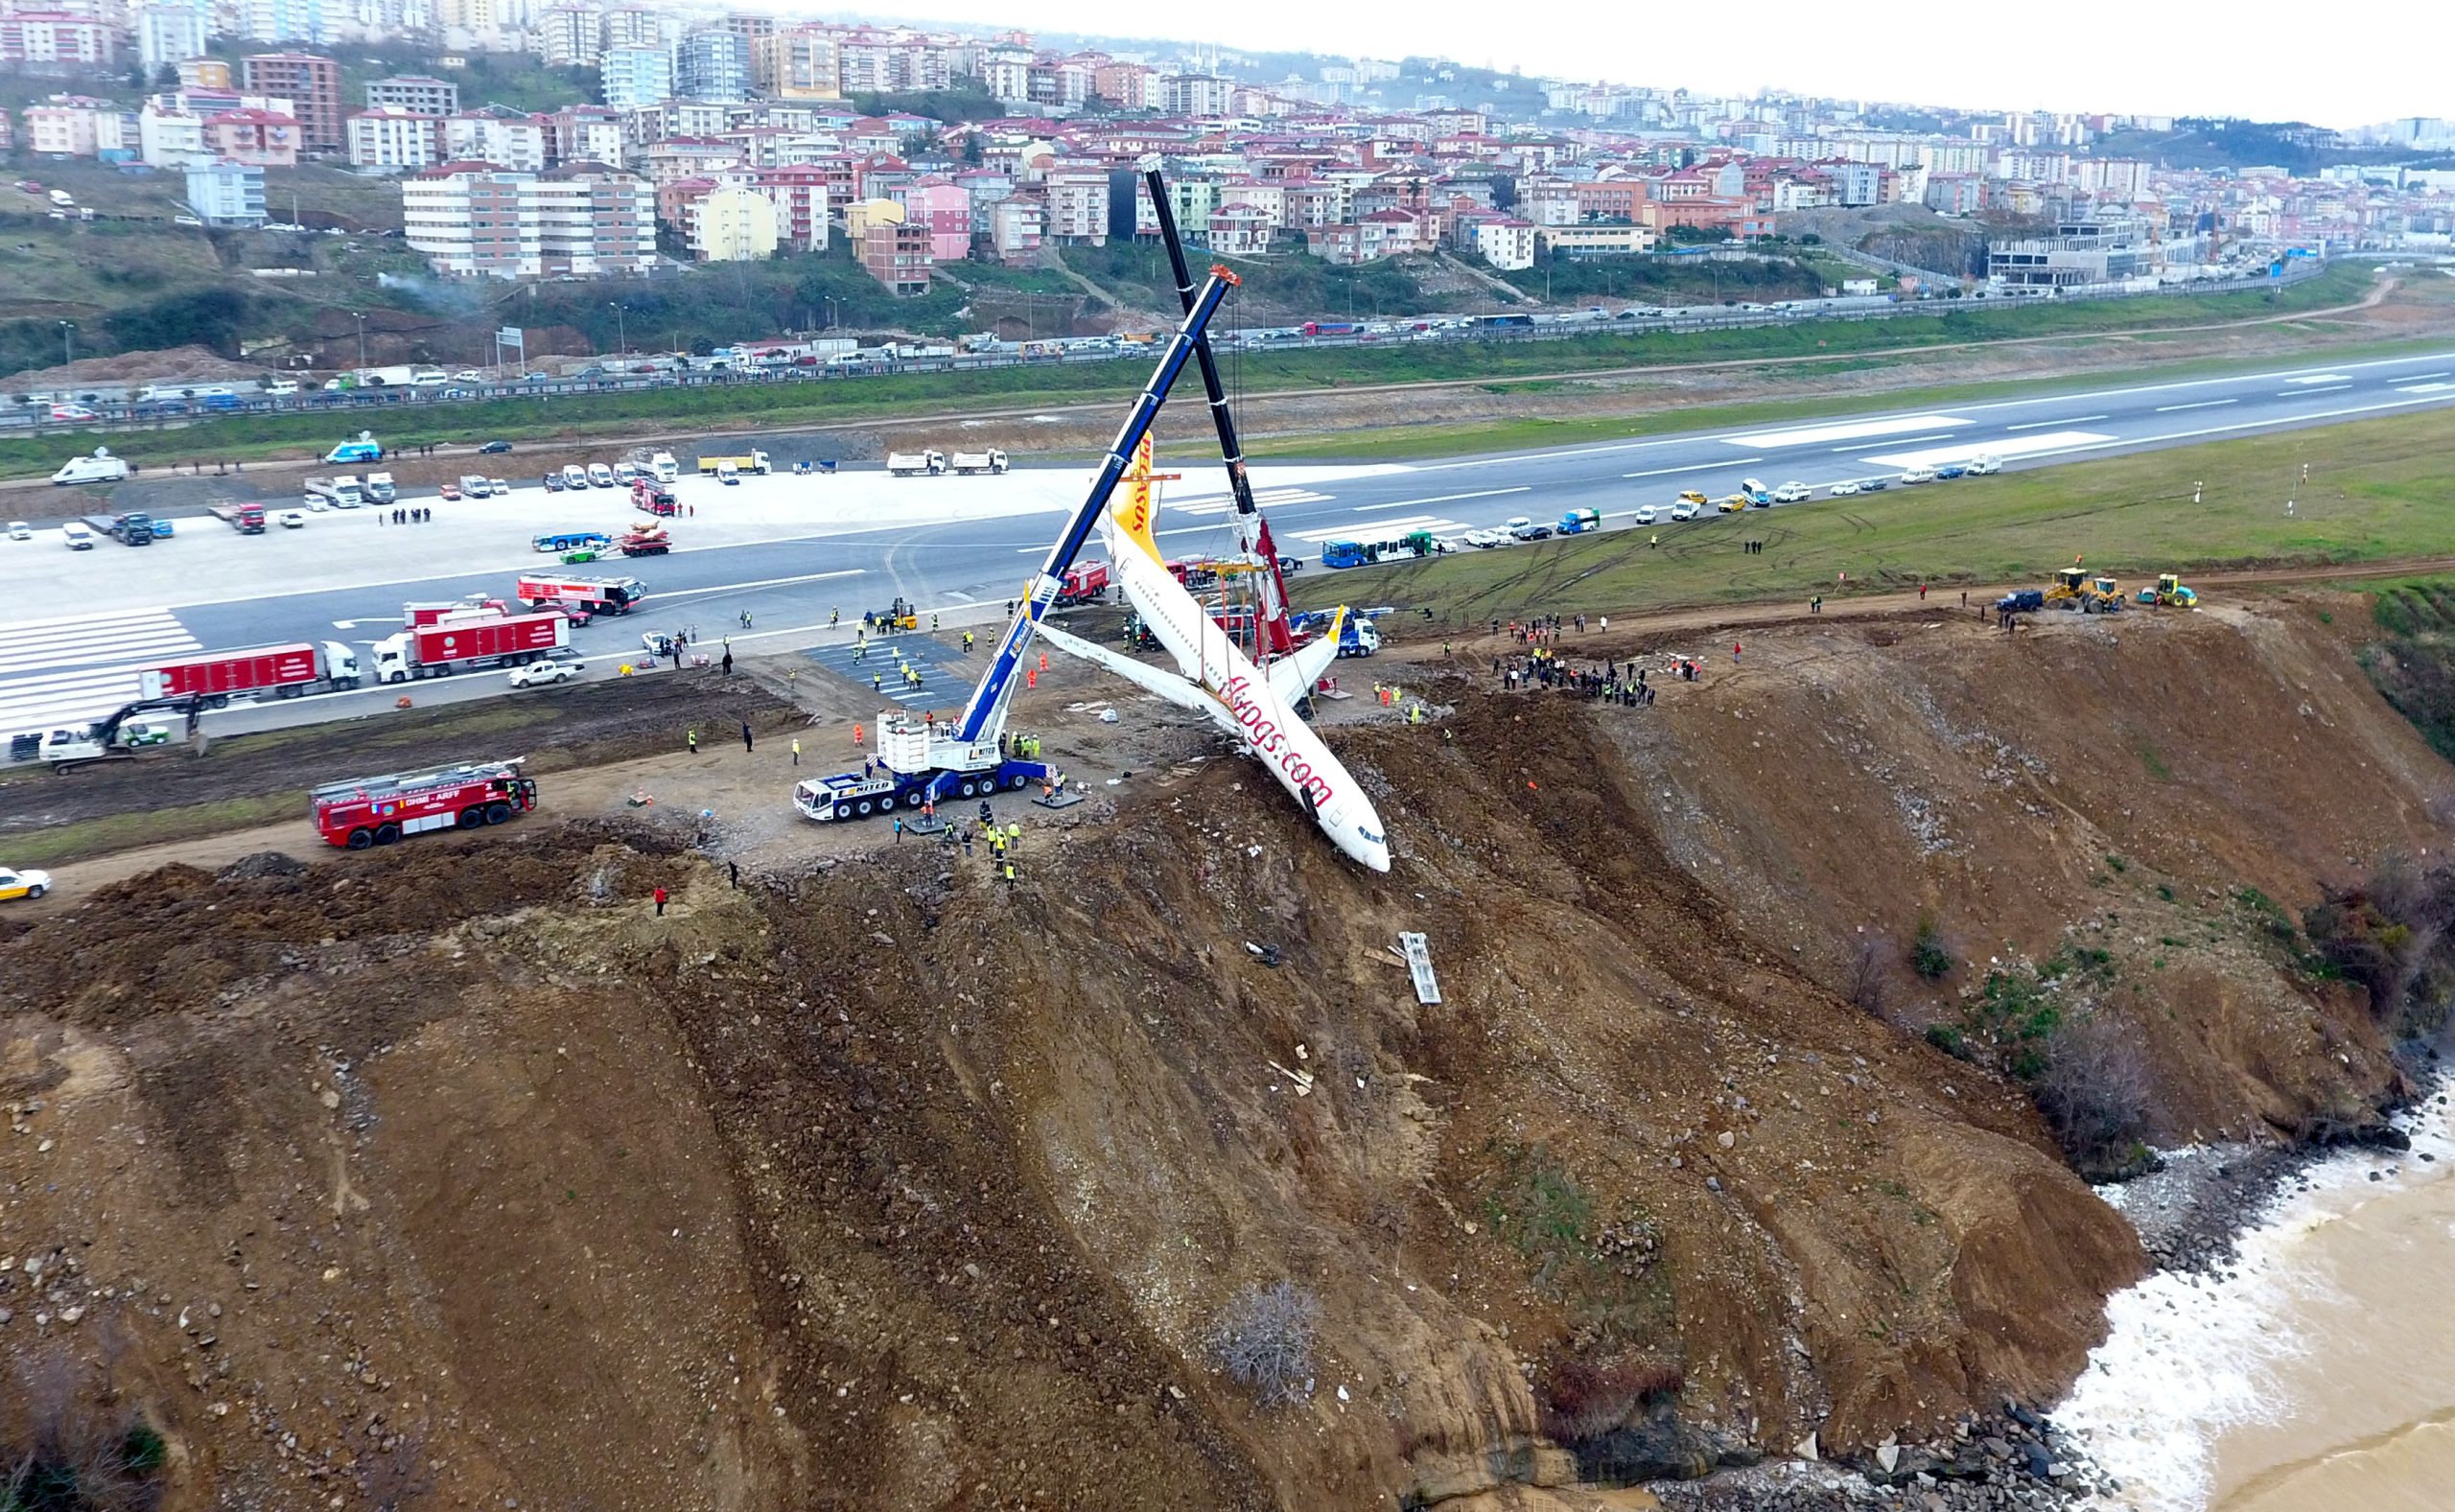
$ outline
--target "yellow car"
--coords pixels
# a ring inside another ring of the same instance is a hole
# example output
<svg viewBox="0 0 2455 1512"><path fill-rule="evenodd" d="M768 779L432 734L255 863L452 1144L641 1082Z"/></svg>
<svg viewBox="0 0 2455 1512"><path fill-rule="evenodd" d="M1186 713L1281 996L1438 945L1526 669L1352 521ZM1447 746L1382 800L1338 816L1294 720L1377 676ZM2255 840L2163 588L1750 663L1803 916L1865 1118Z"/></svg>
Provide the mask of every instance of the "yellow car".
<svg viewBox="0 0 2455 1512"><path fill-rule="evenodd" d="M1743 512L1748 506L1748 500L1744 495L1734 494L1725 497L1718 501L1717 507L1719 513L1731 513Z"/></svg>
<svg viewBox="0 0 2455 1512"><path fill-rule="evenodd" d="M1682 493L1679 497L1680 501L1693 504L1701 509L1710 506L1710 500L1704 493L1698 491L1691 490Z"/></svg>
<svg viewBox="0 0 2455 1512"><path fill-rule="evenodd" d="M37 899L44 896L53 884L49 872L34 870L20 872L0 867L0 901L20 898Z"/></svg>

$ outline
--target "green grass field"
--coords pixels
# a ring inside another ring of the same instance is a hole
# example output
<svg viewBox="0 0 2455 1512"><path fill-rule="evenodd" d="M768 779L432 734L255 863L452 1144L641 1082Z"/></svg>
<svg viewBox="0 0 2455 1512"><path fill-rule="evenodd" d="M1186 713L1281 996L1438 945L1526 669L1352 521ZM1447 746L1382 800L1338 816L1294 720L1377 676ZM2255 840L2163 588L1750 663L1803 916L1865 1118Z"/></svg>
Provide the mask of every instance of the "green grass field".
<svg viewBox="0 0 2455 1512"><path fill-rule="evenodd" d="M1125 397L1146 377L1138 362L1116 362L993 369L822 384L662 390L575 398L499 400L400 414L233 417L108 437L114 451L134 459L304 457L368 424L389 444L573 437L612 430L859 423L981 404L1021 407ZM2006 309L1966 309L1885 320L1702 333L1615 333L1570 339L1506 343L1430 343L1265 355L1231 353L1222 362L1233 392L1261 393L1413 382L1525 380L1646 364L1789 357L1831 358L1970 341L2219 323L2296 309L2324 309L2355 299L2370 282L2369 269L2344 265L2269 299L2264 293L2185 296ZM47 474L75 444L53 439L0 441L0 477Z"/></svg>
<svg viewBox="0 0 2455 1512"><path fill-rule="evenodd" d="M1474 550L1359 571L1305 574L1292 589L1299 605L1385 601L1453 624L1538 613L1617 613L1677 605L1844 596L1915 587L2038 583L2077 555L2093 570L2116 571L2129 591L2161 570L2394 560L2455 551L2455 412L2438 411L1911 488L1648 528L1612 522L1603 533L1528 547ZM1620 508L1671 501L1670 490L1631 491ZM1763 554L1744 554L1742 541L1764 540Z"/></svg>

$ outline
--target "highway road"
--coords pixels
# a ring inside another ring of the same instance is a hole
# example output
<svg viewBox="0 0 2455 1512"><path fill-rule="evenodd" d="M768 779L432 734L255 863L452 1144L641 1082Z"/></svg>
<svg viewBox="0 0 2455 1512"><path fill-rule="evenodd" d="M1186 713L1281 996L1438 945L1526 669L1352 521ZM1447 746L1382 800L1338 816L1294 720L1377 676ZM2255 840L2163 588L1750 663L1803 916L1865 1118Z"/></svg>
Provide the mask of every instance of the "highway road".
<svg viewBox="0 0 2455 1512"><path fill-rule="evenodd" d="M2008 470L2429 408L2455 403L2455 352L2390 361L2250 369L2224 376L1411 464L1255 468L1256 491L1282 552L1318 561L1322 543L1427 530L1446 538L1522 515L1550 523L1571 508L1596 508L1610 527L1626 528L1640 505L1667 505L1684 489L1720 497L1745 478L1812 484L1823 508L1830 484L1991 454ZM147 547L67 552L56 529L0 547L0 733L91 718L130 697L138 666L192 652L335 638L362 647L398 628L404 601L507 594L518 572L555 565L527 548L532 530L626 523L635 517L615 494L551 495L531 486L503 500L439 504L437 524L394 528L368 510L311 516L307 528L243 538L206 517L177 521L178 535ZM861 611L904 596L949 626L998 620L1088 480L1084 466L1023 467L1003 477L893 478L873 471L751 479L736 488L686 477L674 554L563 570L641 576L652 594L633 615L577 629L573 641L606 676L646 631L696 626L705 641L729 632L743 653L794 649L849 635ZM1166 487L1157 537L1172 554L1228 550L1226 477L1214 457L1188 454L1161 460L1184 478ZM307 715L322 699L262 711L227 710L207 726L224 730ZM1983 509L1986 478L1924 485L1954 489ZM360 712L380 701L364 693L335 698L331 712ZM1733 528L1710 516L1675 529ZM1368 568L1353 592L1370 599Z"/></svg>

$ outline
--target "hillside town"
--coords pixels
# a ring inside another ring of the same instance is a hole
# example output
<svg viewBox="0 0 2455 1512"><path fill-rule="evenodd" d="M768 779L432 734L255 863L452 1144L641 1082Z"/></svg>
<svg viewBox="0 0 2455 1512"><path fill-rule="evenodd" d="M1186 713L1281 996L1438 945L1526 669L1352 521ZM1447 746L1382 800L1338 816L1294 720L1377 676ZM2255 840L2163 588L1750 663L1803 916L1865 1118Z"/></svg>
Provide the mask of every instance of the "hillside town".
<svg viewBox="0 0 2455 1512"><path fill-rule="evenodd" d="M382 0L346 18L309 0L191 5L51 0L0 16L0 63L33 72L126 70L152 85L136 100L62 91L22 108L22 152L184 173L191 220L210 227L277 224L265 175L317 161L397 181L402 236L436 274L465 279L641 277L672 261L732 262L844 246L893 293L926 294L936 268L966 261L1035 266L1048 250L1154 236L1155 213L1134 163L1164 156L1177 221L1217 257L1300 255L1344 268L1443 250L1503 274L1549 261L1641 257L1784 236L1809 211L1904 207L2019 231L1960 261L1897 256L1896 273L2030 290L2194 278L2300 251L2443 245L2455 230L2455 170L2352 162L2298 174L2277 165L2167 166L2126 147L2175 131L2172 118L2039 112L1943 115L1820 97L1704 98L1682 90L1486 75L1427 60L1330 59L1280 80L1213 49L1163 56L1043 45L1023 31L979 35L614 5L501 6L490 0ZM598 98L530 111L472 95L453 77L488 53L526 53ZM2412 120L2308 146L2434 151L2455 140L2444 121ZM352 44L431 43L433 68L343 81Z"/></svg>

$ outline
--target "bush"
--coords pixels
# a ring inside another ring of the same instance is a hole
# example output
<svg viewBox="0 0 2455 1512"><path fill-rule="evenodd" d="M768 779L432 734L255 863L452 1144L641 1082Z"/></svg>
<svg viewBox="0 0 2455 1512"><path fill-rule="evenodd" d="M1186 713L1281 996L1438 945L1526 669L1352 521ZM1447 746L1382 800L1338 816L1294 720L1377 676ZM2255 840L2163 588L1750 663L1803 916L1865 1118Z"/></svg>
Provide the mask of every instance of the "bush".
<svg viewBox="0 0 2455 1512"><path fill-rule="evenodd" d="M1576 1357L1549 1361L1533 1383L1546 1436L1571 1448L1609 1433L1659 1402L1675 1397L1684 1386L1684 1372L1678 1364L1640 1358L1599 1363Z"/></svg>
<svg viewBox="0 0 2455 1512"><path fill-rule="evenodd" d="M1845 977L1844 994L1853 1005L1873 1016L1881 1016L1887 1005L1889 990L1889 946L1882 937L1863 938L1852 959Z"/></svg>
<svg viewBox="0 0 2455 1512"><path fill-rule="evenodd" d="M1939 981L1952 970L1952 954L1943 941L1932 915L1924 913L1920 918L1910 956L1910 966L1921 979L1929 982Z"/></svg>
<svg viewBox="0 0 2455 1512"><path fill-rule="evenodd" d="M1211 1337L1211 1352L1228 1377L1251 1389L1265 1407L1302 1402L1309 1392L1314 1344L1320 1311L1319 1302L1311 1292L1283 1280L1272 1287L1249 1286L1235 1295L1222 1313Z"/></svg>
<svg viewBox="0 0 2455 1512"><path fill-rule="evenodd" d="M1955 1058L1966 1061L1970 1059L1966 1038L1960 1030L1952 1025L1937 1022L1929 1025L1924 1037L1929 1045Z"/></svg>
<svg viewBox="0 0 2455 1512"><path fill-rule="evenodd" d="M2041 1065L2031 1084L2032 1096L2074 1166L2084 1175L2104 1175L2135 1169L2146 1155L2143 1140L2148 1128L2151 1092L2147 1068L2135 1037L2107 1015L2093 1013L2058 1023L2048 1035Z"/></svg>

